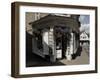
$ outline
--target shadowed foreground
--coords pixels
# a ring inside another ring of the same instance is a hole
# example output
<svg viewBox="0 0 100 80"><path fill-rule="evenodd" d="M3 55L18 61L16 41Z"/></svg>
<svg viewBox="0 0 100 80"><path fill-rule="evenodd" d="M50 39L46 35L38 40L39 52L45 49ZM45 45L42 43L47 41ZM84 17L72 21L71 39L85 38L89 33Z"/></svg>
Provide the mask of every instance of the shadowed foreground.
<svg viewBox="0 0 100 80"><path fill-rule="evenodd" d="M47 57L47 59L45 59L33 53L32 52L32 35L31 35L26 32L26 67L30 67L43 66L56 66L60 65L58 66L63 65L76 65L85 64L89 64L89 53L88 55L89 51L88 53L88 47L84 46L82 46L82 51L80 56L76 56L75 59L74 59L70 61L69 61L66 59L58 60L54 63L53 63L48 60L49 57Z"/></svg>

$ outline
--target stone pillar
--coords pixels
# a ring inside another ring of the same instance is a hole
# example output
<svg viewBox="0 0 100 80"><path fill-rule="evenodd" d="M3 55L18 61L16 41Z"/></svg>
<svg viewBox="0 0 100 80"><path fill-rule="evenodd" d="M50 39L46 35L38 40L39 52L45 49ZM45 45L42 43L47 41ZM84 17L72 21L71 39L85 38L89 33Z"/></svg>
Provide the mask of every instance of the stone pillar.
<svg viewBox="0 0 100 80"><path fill-rule="evenodd" d="M71 33L71 40L70 38L69 46L67 48L66 54L67 60L71 60L72 58L73 50L74 52L73 45L73 33Z"/></svg>
<svg viewBox="0 0 100 80"><path fill-rule="evenodd" d="M73 54L75 54L77 50L77 46L75 45L77 45L76 34L74 32L73 37Z"/></svg>
<svg viewBox="0 0 100 80"><path fill-rule="evenodd" d="M49 44L50 50L51 48L52 53L48 53L50 54L50 60L51 62L55 62L56 60L56 53L55 49L56 51L55 47L54 34L54 28L50 27L50 30L48 36Z"/></svg>
<svg viewBox="0 0 100 80"><path fill-rule="evenodd" d="M42 39L43 49L43 54L45 55L49 55L49 49L48 44L49 46L48 41L48 30L45 29L42 31L43 35L42 33L43 39L42 37L43 41Z"/></svg>
<svg viewBox="0 0 100 80"><path fill-rule="evenodd" d="M74 37L73 39L74 35L75 34L71 33L71 37L70 46L70 54L73 54L73 47Z"/></svg>

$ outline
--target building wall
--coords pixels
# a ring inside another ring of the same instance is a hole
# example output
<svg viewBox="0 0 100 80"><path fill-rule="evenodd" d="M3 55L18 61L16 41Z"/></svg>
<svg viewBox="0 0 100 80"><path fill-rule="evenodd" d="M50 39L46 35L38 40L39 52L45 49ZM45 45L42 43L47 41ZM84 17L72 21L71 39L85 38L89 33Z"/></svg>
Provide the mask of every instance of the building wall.
<svg viewBox="0 0 100 80"><path fill-rule="evenodd" d="M36 13L30 12L26 12L26 31L31 34L32 34L32 26L28 23L33 22L37 20L40 19L40 18L45 16L49 14L45 13Z"/></svg>
<svg viewBox="0 0 100 80"><path fill-rule="evenodd" d="M80 34L80 40L89 40L89 38L86 32L84 32Z"/></svg>

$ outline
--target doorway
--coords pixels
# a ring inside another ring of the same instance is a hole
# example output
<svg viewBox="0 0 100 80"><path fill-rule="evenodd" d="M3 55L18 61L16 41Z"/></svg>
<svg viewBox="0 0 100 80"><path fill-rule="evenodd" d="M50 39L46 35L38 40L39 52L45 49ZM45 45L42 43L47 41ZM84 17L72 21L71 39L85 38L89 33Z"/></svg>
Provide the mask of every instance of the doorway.
<svg viewBox="0 0 100 80"><path fill-rule="evenodd" d="M67 47L70 47L70 40L71 36L69 30L70 32L70 28L68 31L68 28L64 26L62 27L60 26L61 27L59 27L59 26L55 27L54 31L55 29L54 33L55 31L55 35L56 49L57 59L60 59L58 58L62 59L66 58Z"/></svg>

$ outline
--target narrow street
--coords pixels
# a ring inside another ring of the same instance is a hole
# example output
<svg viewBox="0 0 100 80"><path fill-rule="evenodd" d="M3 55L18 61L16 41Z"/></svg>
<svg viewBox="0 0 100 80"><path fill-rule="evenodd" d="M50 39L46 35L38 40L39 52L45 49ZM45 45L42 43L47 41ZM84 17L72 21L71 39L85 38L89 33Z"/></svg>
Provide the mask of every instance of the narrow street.
<svg viewBox="0 0 100 80"><path fill-rule="evenodd" d="M82 49L81 55L76 57L76 59L70 61L63 59L65 60L61 60L61 62L67 65L76 65L85 64L89 64L89 46L88 45L84 45L83 44Z"/></svg>

